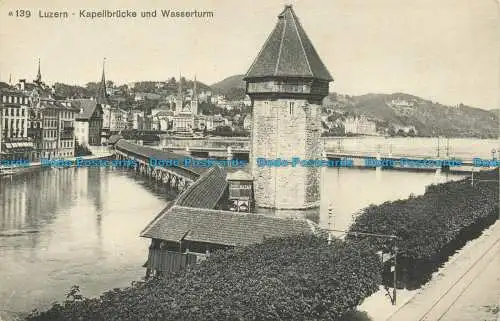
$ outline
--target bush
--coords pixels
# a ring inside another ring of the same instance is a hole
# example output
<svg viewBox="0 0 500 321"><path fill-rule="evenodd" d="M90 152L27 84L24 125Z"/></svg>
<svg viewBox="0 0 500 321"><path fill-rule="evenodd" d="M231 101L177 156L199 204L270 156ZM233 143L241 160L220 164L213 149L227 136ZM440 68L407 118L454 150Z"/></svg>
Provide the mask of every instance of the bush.
<svg viewBox="0 0 500 321"><path fill-rule="evenodd" d="M151 280L122 290L118 289L105 293L100 298L68 301L45 312L33 314L28 320L48 321L77 320L107 321L116 320L260 320L334 320L354 309L368 296L377 291L381 280L379 259L365 242L349 244L336 240L329 246L325 239L314 236L302 236L289 238L267 240L262 244L216 253L208 260L179 273Z"/></svg>

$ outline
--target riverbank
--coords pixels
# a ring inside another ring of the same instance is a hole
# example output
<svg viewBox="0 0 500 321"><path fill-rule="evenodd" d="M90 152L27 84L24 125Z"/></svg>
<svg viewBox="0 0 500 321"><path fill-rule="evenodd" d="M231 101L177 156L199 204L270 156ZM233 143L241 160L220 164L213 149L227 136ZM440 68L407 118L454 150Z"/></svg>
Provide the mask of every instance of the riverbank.
<svg viewBox="0 0 500 321"><path fill-rule="evenodd" d="M0 179L10 179L14 176L35 171L38 171L42 169L52 169L56 170L62 168L77 167L77 159L86 160L93 160L106 159L110 157L111 153L107 154L93 155L86 156L82 156L70 158L57 159L64 162L64 166L49 166L45 163L39 162L31 162L25 163L21 166L0 166Z"/></svg>

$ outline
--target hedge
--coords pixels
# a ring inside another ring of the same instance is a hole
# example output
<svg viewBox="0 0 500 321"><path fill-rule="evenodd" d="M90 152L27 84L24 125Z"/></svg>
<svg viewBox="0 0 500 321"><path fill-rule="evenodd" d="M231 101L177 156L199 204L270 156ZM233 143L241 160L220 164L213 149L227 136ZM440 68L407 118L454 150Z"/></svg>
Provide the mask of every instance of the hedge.
<svg viewBox="0 0 500 321"><path fill-rule="evenodd" d="M280 320L334 320L355 309L366 297L377 291L381 282L381 266L380 259L366 242L346 243L336 239L329 246L325 239L315 236L300 236L291 238L268 240L261 244L217 253L201 264L192 266L188 270L159 279L155 279L124 289L115 289L97 298L87 299L72 294L72 299L54 306L46 312L34 312L27 320L47 321L74 320L87 321L177 320L253 320L257 321Z"/></svg>
<svg viewBox="0 0 500 321"><path fill-rule="evenodd" d="M469 179L428 186L424 195L407 199L384 203L378 206L371 206L367 208L356 218L355 222L351 227L351 231L398 235L397 243L398 251L397 256L399 280L405 286L411 289L416 288L427 282L431 276L453 253L464 245L467 241L476 238L487 227L494 223L498 217L499 192L498 171L492 171L478 175L474 186ZM393 247L392 241L382 238L370 238L376 250L387 252ZM350 235L346 238L352 243L367 237ZM388 278L386 285L392 285L392 279Z"/></svg>

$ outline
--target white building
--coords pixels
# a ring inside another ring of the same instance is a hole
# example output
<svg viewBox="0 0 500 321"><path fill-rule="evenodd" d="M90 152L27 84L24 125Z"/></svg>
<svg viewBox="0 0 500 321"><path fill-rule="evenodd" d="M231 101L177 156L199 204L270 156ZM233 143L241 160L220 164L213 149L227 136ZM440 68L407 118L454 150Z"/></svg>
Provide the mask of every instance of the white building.
<svg viewBox="0 0 500 321"><path fill-rule="evenodd" d="M243 126L244 130L250 130L251 128L252 120L251 115L247 115L247 117L246 115L243 122Z"/></svg>
<svg viewBox="0 0 500 321"><path fill-rule="evenodd" d="M351 134L372 135L376 135L376 126L375 122L370 121L364 116L355 116L346 118L344 122L343 122L345 130L345 134Z"/></svg>

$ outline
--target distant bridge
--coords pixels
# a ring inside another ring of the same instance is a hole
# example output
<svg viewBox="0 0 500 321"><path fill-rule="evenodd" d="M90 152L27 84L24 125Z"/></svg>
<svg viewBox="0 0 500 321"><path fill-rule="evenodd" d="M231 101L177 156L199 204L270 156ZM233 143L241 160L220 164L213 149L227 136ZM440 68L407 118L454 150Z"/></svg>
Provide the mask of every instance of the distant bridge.
<svg viewBox="0 0 500 321"><path fill-rule="evenodd" d="M474 167L473 158L461 158L437 157L433 155L397 154L392 154L388 155L379 153L372 152L336 151L333 147L329 150L326 150L326 158L330 160L351 159L353 162L353 167L363 168L380 167L380 166L366 166L365 159L383 160L393 163L395 166L381 166L387 169L419 170L424 171L432 171L441 169L458 172L469 172L480 167ZM162 149L166 151L182 153L186 155L191 155L195 157L213 157L236 158L247 158L249 154L249 148L215 147L206 147L200 146L184 147L176 146ZM402 159L407 159L413 161L422 162L428 160L444 161L449 160L456 160L461 162L461 166L445 166L432 165L420 166L407 164L404 166L400 164ZM493 167L486 167L483 169L490 169Z"/></svg>
<svg viewBox="0 0 500 321"><path fill-rule="evenodd" d="M137 145L121 139L115 145L115 154L118 159L133 159L137 161L137 166L133 168L139 172L170 185L178 190L182 191L199 177L206 169L180 166L172 167L152 167L149 161L152 157L161 160L181 160L187 156L206 158L210 157L231 159L238 158L248 158L249 153L248 140L227 141L223 140L208 140L198 139L189 141L189 146L170 145L166 148L164 143L161 149ZM451 159L462 161L460 166L450 166L434 164L428 164L424 166L407 164L401 165L401 159L408 159L414 161L439 160L451 160L447 157L437 157L433 155L397 154L385 154L374 152L341 151L331 147L326 153L326 159L335 160L347 159L352 160L353 167L360 168L372 168L381 167L389 169L432 171L470 172L474 170L495 168L499 166L479 168L474 166L472 158L465 158L456 157ZM368 158L388 161L394 166L367 166L364 161ZM187 143L182 140L177 143Z"/></svg>

